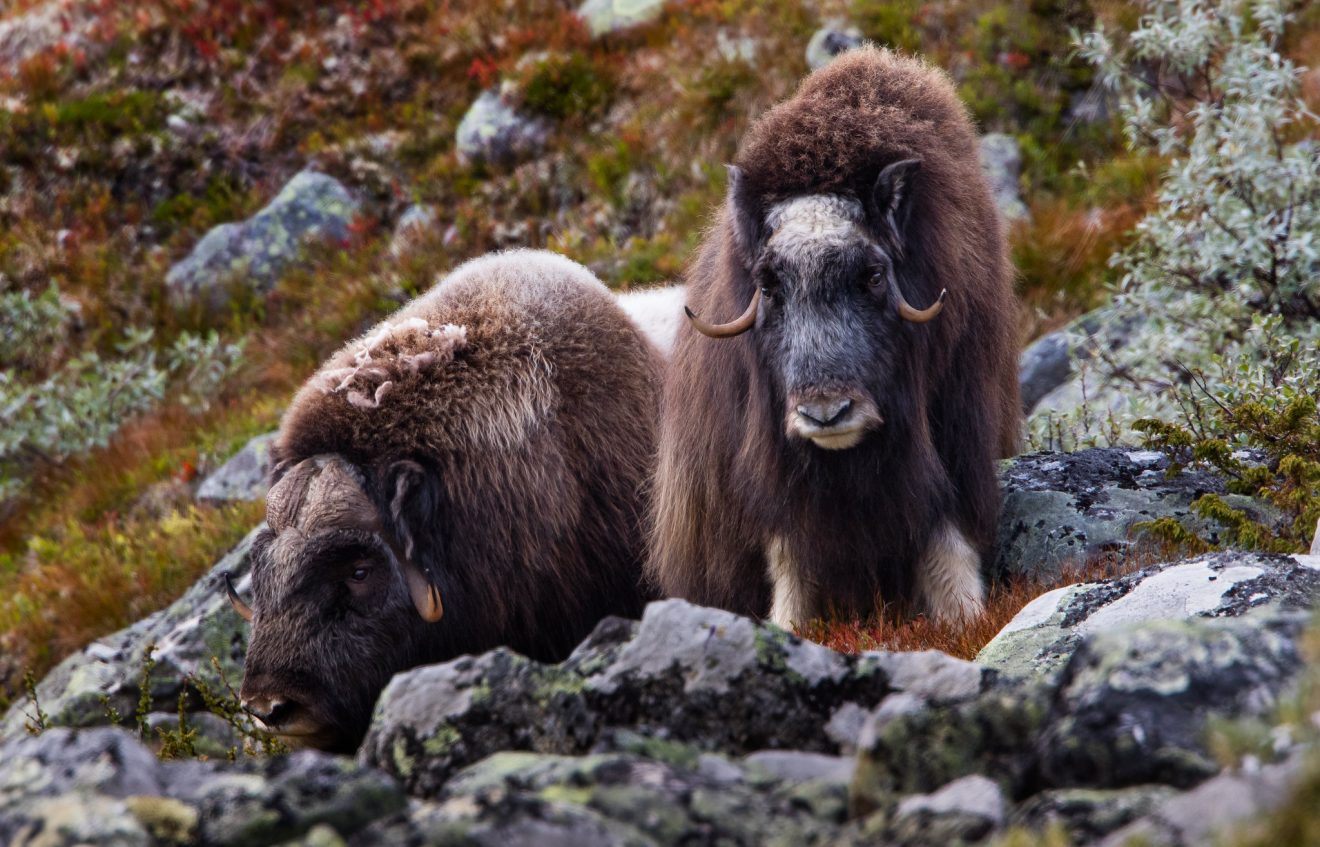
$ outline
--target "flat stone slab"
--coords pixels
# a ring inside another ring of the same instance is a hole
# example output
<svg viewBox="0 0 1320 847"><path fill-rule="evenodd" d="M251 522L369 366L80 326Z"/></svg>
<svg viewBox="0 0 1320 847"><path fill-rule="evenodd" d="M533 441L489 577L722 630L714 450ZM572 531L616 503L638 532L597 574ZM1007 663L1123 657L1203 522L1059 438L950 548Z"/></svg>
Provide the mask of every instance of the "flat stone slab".
<svg viewBox="0 0 1320 847"><path fill-rule="evenodd" d="M1240 553L1209 554L1189 561L1161 564L1112 581L1065 586L1042 595L1023 608L977 655L976 663L1007 675L1021 677L1053 674L1061 669L1085 637L1153 621L1209 617L1234 617L1269 604L1287 610L1313 609L1320 594L1320 557Z"/></svg>

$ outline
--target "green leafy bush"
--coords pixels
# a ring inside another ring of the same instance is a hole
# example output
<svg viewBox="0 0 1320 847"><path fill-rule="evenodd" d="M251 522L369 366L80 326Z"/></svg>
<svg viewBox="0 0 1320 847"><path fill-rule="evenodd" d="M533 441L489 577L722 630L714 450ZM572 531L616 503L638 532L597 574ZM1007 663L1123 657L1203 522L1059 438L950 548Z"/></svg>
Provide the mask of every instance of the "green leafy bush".
<svg viewBox="0 0 1320 847"><path fill-rule="evenodd" d="M1116 92L1130 146L1168 159L1155 208L1137 224L1134 243L1111 260L1123 274L1112 317L1096 336L1087 379L1095 405L1075 411L1067 422L1038 414L1031 427L1037 443L1051 440L1062 425L1080 443L1132 439L1135 421L1150 418L1180 424L1205 400L1230 409L1241 392L1259 395L1272 415L1279 377L1272 363L1278 351L1313 351L1320 346L1320 159L1311 140L1320 125L1298 95L1298 69L1276 49L1289 16L1280 0L1261 0L1249 6L1240 0L1145 0L1139 26L1123 40L1098 30L1080 39L1080 52L1096 66L1104 82ZM1292 390L1314 396L1320 369L1289 368Z"/></svg>
<svg viewBox="0 0 1320 847"><path fill-rule="evenodd" d="M204 408L210 395L236 367L241 355L240 345L226 344L213 332L204 338L183 332L163 354L154 345L151 329L127 329L110 358L89 349L53 367L35 357L34 351L52 351L56 339L63 337L78 307L62 301L54 283L36 299L25 291L0 295L0 414L7 424L0 432L0 502L17 493L34 463L54 464L106 444L126 421L160 403L173 378L179 386L179 400L192 408Z"/></svg>

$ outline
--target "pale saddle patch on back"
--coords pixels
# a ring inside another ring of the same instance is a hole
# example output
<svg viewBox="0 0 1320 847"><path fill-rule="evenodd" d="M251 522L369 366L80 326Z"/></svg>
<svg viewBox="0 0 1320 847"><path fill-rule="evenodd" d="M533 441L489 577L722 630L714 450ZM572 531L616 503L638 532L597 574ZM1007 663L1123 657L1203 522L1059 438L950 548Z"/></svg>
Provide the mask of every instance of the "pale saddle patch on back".
<svg viewBox="0 0 1320 847"><path fill-rule="evenodd" d="M984 612L985 588L980 569L980 556L962 533L950 523L945 523L935 534L930 545L918 567L916 578L918 597L927 614L936 621L943 622L967 621Z"/></svg>

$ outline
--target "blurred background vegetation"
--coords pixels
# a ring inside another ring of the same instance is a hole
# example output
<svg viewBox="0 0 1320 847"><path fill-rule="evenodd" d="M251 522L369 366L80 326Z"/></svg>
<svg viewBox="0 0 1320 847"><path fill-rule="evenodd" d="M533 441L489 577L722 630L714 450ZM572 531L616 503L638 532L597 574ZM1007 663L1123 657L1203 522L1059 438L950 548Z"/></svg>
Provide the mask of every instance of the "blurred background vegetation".
<svg viewBox="0 0 1320 847"><path fill-rule="evenodd" d="M676 280L724 188L724 169L750 120L791 93L808 68L804 48L827 20L844 20L871 41L924 55L951 73L982 131L1012 134L1024 154L1019 191L1031 215L1012 229L1024 343L1104 303L1117 276L1108 259L1131 243L1133 226L1149 208L1165 163L1156 150L1128 151L1113 103L1075 49L1074 34L1102 25L1119 33L1137 26L1137 7L1114 0L827 0L811 4L777 0L672 0L653 23L594 38L569 3L546 0L341 0L311 5L290 0L86 0L60 3L0 0L0 290L6 313L43 321L49 337L4 352L5 380L27 384L72 377L102 387L75 416L97 423L95 433L65 449L15 446L0 517L0 707L28 668L39 674L88 640L137 620L174 598L262 517L261 504L210 505L193 500L194 483L253 436L274 429L288 397L325 355L467 258L509 245L548 247L589 265L609 286L621 288ZM308 165L342 181L361 202L346 237L312 247L307 261L283 273L268 292L237 292L221 305L180 305L169 296L165 276L212 227L253 215ZM494 86L550 129L544 154L520 163L472 163L454 149L457 126L478 94ZM1320 66L1320 6L1301 8L1280 46L1302 67ZM94 363L130 360L151 365L152 388L132 403ZM436 218L402 250L395 243L394 224L413 203L430 206ZM5 42L3 26L56 9L32 44ZM1320 77L1303 80L1303 97L1320 107ZM15 433L24 407L0 408Z"/></svg>

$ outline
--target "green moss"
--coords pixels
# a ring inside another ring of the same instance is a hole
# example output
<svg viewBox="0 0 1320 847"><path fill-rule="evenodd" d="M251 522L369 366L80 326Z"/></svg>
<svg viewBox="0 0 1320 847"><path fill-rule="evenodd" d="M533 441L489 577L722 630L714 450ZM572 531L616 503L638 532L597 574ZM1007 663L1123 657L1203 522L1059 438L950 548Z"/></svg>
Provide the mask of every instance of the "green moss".
<svg viewBox="0 0 1320 847"><path fill-rule="evenodd" d="M878 44L913 53L920 51L923 43L922 34L915 23L923 5L919 0L854 0L850 6L849 19L855 22L865 38Z"/></svg>
<svg viewBox="0 0 1320 847"><path fill-rule="evenodd" d="M458 729L449 723L441 723L431 735L424 740L422 744L424 752L433 756L439 756L447 754L451 748L462 741L462 736ZM396 751L399 743L396 739Z"/></svg>
<svg viewBox="0 0 1320 847"><path fill-rule="evenodd" d="M529 111L559 120L573 119L579 121L596 113L608 103L614 88L613 81L606 67L580 52L564 54L551 53L539 61L533 62L519 85L523 106Z"/></svg>

